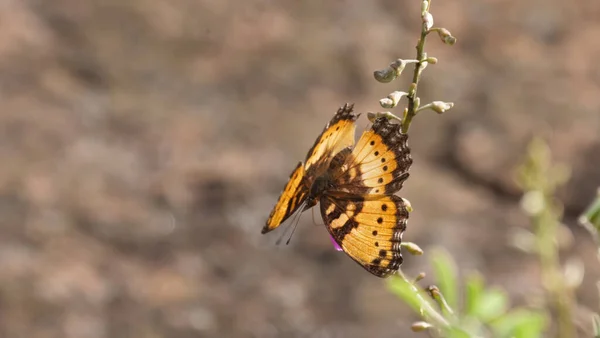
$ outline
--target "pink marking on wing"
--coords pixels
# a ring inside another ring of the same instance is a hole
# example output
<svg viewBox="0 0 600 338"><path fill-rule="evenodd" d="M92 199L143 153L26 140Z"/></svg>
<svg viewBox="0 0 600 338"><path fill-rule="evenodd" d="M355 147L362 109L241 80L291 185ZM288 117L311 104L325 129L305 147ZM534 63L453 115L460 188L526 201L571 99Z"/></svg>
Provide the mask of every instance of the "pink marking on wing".
<svg viewBox="0 0 600 338"><path fill-rule="evenodd" d="M342 249L331 235L330 234L330 238L333 244L335 249L338 251L343 251Z"/></svg>

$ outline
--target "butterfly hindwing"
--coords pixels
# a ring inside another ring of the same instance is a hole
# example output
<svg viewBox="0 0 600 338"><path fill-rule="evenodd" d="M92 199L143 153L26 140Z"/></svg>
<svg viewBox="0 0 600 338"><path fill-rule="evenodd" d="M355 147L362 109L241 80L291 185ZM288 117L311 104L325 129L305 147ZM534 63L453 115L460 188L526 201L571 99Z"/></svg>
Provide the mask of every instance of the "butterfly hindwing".
<svg viewBox="0 0 600 338"><path fill-rule="evenodd" d="M326 126L309 151L305 161L305 169L307 173L319 173L320 169L325 169L328 162L339 152L343 149L353 145L355 132L355 122L359 115L353 114L353 104L346 104L340 107L330 122Z"/></svg>
<svg viewBox="0 0 600 338"><path fill-rule="evenodd" d="M266 224L262 230L263 234L276 228L297 210L300 205L306 200L309 190L309 186L306 182L306 178L303 164L300 162L291 174L287 183L269 217Z"/></svg>
<svg viewBox="0 0 600 338"><path fill-rule="evenodd" d="M373 199L347 198L336 198L326 195L320 199L321 212L328 230L334 239L350 257L370 272L379 277L386 277L398 270L403 260L400 250L402 234L405 229L408 216L407 204L403 199L394 195Z"/></svg>
<svg viewBox="0 0 600 338"><path fill-rule="evenodd" d="M413 163L407 143L408 135L401 132L399 124L393 124L386 118L377 118L370 130L364 132L351 153L346 157L345 162L333 175L334 186L333 190L362 195L371 194L391 195L401 189L403 183L408 177L408 170Z"/></svg>

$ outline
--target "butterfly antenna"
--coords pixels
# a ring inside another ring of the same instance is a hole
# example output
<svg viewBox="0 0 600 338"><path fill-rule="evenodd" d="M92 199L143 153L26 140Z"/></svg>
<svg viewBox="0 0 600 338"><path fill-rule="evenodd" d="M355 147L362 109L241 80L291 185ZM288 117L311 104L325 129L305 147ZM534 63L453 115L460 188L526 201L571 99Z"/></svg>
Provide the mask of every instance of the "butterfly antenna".
<svg viewBox="0 0 600 338"><path fill-rule="evenodd" d="M293 228L292 234L290 235L290 239L294 232L296 227L299 222L300 216L303 210L305 203L303 202L299 207L295 214L293 216L291 224L293 225L287 227L281 235L276 242L276 245L280 245L283 239L289 231L291 227L292 228ZM289 238L286 244L286 245L289 244Z"/></svg>
<svg viewBox="0 0 600 338"><path fill-rule="evenodd" d="M290 242L292 237L294 234L298 224L299 224L299 218L297 218L298 220L293 226L292 232L291 233L286 242L286 245L289 245Z"/></svg>

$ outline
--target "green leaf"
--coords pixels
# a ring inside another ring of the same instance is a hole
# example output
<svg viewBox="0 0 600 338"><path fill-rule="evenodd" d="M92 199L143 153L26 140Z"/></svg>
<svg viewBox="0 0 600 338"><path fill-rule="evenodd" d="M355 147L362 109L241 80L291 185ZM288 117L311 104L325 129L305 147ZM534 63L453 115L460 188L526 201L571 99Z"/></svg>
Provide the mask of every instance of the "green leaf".
<svg viewBox="0 0 600 338"><path fill-rule="evenodd" d="M479 318L483 322L488 322L497 318L506 312L508 305L508 298L504 291L500 289L488 289L480 295L479 301L474 311L474 315Z"/></svg>
<svg viewBox="0 0 600 338"><path fill-rule="evenodd" d="M474 315L478 307L481 300L481 296L484 291L484 281L482 276L478 273L472 273L466 280L465 290L465 294L464 313L467 315Z"/></svg>
<svg viewBox="0 0 600 338"><path fill-rule="evenodd" d="M431 257L431 262L433 267L436 283L448 305L453 309L457 308L458 299L457 274L457 269L456 264L448 252L442 249L436 249L432 251Z"/></svg>
<svg viewBox="0 0 600 338"><path fill-rule="evenodd" d="M580 217L578 222L588 229L593 236L596 241L600 240L599 239L600 223L600 188L598 194L596 198Z"/></svg>
<svg viewBox="0 0 600 338"><path fill-rule="evenodd" d="M523 309L516 309L494 321L491 325L494 331L495 337L518 338L535 338L543 336L543 331L547 324L546 316L541 313L531 311Z"/></svg>
<svg viewBox="0 0 600 338"><path fill-rule="evenodd" d="M452 338L473 338L473 336L469 334L469 333L457 327L454 327L454 326L444 330L445 336L443 337Z"/></svg>
<svg viewBox="0 0 600 338"><path fill-rule="evenodd" d="M592 317L593 326L594 338L600 338L600 316L596 313L594 313Z"/></svg>

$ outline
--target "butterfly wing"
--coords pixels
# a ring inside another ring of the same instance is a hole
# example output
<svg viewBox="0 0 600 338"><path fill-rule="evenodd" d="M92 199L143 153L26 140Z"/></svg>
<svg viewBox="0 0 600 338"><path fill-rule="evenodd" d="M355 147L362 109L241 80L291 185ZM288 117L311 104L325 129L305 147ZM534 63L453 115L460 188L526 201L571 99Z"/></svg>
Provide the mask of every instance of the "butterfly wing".
<svg viewBox="0 0 600 338"><path fill-rule="evenodd" d="M395 195L385 196L375 199L363 199L359 198L349 199L335 198L325 194L320 201L321 214L331 235L346 254L368 271L379 277L386 277L398 270L403 260L400 249L402 234L406 227L408 216L407 202Z"/></svg>
<svg viewBox="0 0 600 338"><path fill-rule="evenodd" d="M312 183L318 174L326 170L332 158L343 149L354 144L355 122L358 116L353 113L353 104L346 104L340 107L332 119L327 125L317 139L307 155L305 164L299 163L292 173L287 183L262 230L263 234L275 229L295 212L306 200Z"/></svg>
<svg viewBox="0 0 600 338"><path fill-rule="evenodd" d="M359 115L353 113L354 104L346 104L340 107L330 122L326 126L309 151L305 161L305 172L318 174L327 169L329 163L334 156L342 150L354 144L355 127L355 122Z"/></svg>
<svg viewBox="0 0 600 338"><path fill-rule="evenodd" d="M292 173L287 183L269 217L266 224L262 230L262 235L276 228L297 210L300 205L306 200L309 190L309 185L306 184L306 179L304 167L302 162L299 162L297 166Z"/></svg>
<svg viewBox="0 0 600 338"><path fill-rule="evenodd" d="M333 184L332 190L357 195L375 194L380 195L390 195L401 189L403 183L409 176L408 171L412 163L411 153L407 143L408 135L401 132L399 124L393 124L386 117L376 119L370 130L364 132L351 153L346 156L343 164L331 173Z"/></svg>

